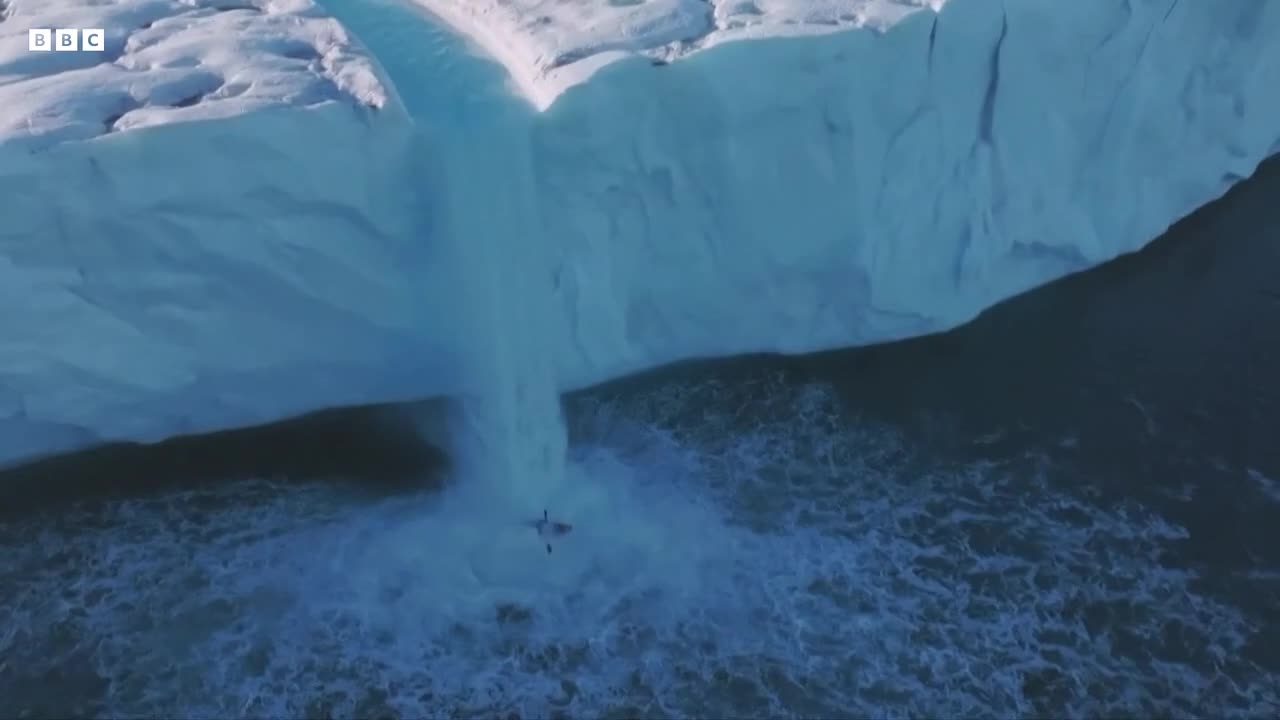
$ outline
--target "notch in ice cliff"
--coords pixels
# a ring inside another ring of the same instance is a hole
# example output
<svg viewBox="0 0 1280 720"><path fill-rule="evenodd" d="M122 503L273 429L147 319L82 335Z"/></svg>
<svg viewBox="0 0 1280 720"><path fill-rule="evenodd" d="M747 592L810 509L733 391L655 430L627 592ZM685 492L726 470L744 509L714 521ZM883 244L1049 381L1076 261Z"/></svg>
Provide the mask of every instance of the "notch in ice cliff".
<svg viewBox="0 0 1280 720"><path fill-rule="evenodd" d="M588 79L596 70L624 56L641 55L664 63L727 41L753 38L814 35L859 28L884 31L923 8L939 11L948 0L412 0L467 36L506 67L517 89L539 109L546 109L563 91Z"/></svg>

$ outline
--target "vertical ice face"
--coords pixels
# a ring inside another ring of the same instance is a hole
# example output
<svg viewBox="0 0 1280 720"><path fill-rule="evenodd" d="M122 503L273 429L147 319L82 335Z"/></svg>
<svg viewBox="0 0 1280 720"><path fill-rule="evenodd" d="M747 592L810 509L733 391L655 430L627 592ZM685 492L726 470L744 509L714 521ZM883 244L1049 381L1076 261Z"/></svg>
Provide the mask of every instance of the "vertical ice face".
<svg viewBox="0 0 1280 720"><path fill-rule="evenodd" d="M570 330L561 346L565 380L574 387L684 358L764 351L803 352L896 339L952 328L1005 298L1143 246L1174 222L1246 176L1280 144L1280 6L1274 3L1082 2L952 0L938 13L916 12L882 34L862 31L723 43L658 68L643 60L619 61L561 95L538 122L534 153L548 241L561 246L561 294Z"/></svg>
<svg viewBox="0 0 1280 720"><path fill-rule="evenodd" d="M496 68L399 7L350 3L364 12L392 12L409 37L376 49L413 107L413 124L392 92L380 110L357 79L377 76L374 61L338 40L342 28L303 0L230 8L217 3L41 3L12 0L0 39L0 274L0 462L119 438L145 440L267 421L328 406L465 394L501 447L495 480L533 473L514 495L533 512L555 482L563 436L554 394L682 359L762 351L801 352L890 340L949 328L1013 294L1139 248L1180 217L1220 194L1280 146L1280 6L1268 0L1210 3L1144 0L894 2L874 0L705 6L713 25L681 39L642 33L644 13L685 3L611 6L631 21L576 31L569 12L505 23L496 11L468 32L542 48L579 49L555 70L577 73L574 86L547 84L546 108L508 93L492 118L472 99L504 93ZM136 10L110 44L121 56L89 66L36 69L13 34L49 8ZM535 69L507 66L511 76L549 71L542 49ZM502 10L560 5L520 0ZM229 22L241 33L200 32ZM178 15L143 19L157 7Z"/></svg>
<svg viewBox="0 0 1280 720"><path fill-rule="evenodd" d="M417 203L404 171L413 126L394 95L385 91L374 61L307 0L284 2L46 2L11 0L0 30L0 463L116 440L143 440L268 422L328 405L399 399L437 382L437 393L455 387L438 349L419 329L434 302L409 274L428 263L419 240ZM94 25L108 30L107 55L27 52L26 28Z"/></svg>

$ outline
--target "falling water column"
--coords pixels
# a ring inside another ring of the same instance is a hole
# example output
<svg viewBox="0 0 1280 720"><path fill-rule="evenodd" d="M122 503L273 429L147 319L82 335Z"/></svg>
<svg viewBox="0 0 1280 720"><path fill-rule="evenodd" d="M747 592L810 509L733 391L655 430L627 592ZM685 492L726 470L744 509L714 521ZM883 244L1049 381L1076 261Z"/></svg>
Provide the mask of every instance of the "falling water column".
<svg viewBox="0 0 1280 720"><path fill-rule="evenodd" d="M456 404L452 430L455 452L464 481L492 495L493 510L518 520L539 517L564 479L567 433L563 419L556 367L556 345L561 334L562 312L556 307L548 250L542 242L533 191L529 114L495 111L482 120L468 125L444 150L449 155L448 226L458 274L456 318L468 391Z"/></svg>

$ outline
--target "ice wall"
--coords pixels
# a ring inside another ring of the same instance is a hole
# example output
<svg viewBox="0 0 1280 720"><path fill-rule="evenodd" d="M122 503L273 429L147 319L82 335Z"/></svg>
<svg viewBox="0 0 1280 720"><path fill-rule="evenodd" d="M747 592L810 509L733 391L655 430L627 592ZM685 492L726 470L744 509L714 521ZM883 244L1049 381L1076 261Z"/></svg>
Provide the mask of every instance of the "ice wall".
<svg viewBox="0 0 1280 720"><path fill-rule="evenodd" d="M555 97L486 124L467 102L478 90L467 83L414 83L416 125L367 58L306 0L254 0L250 11L236 3L141 0L75 8L134 8L113 40L116 59L82 67L37 67L12 39L45 3L9 0L0 43L0 464L113 439L145 440L273 420L318 408L476 390L485 377L502 381L482 402L492 435L538 436L536 413L555 415L545 384L569 390L677 360L758 351L798 352L876 342L946 329L1010 295L1142 246L1175 220L1218 195L1280 146L1280 7L1272 2L950 0L938 13L901 1L892 27L770 37L768 22L668 44L568 43L554 67L579 73L577 85L548 85ZM468 58L441 46L400 65L452 76ZM496 255L504 259L483 291L460 271ZM515 445L534 452L560 442L551 434ZM233 19L239 34L194 32Z"/></svg>
<svg viewBox="0 0 1280 720"><path fill-rule="evenodd" d="M217 3L140 2L51 4L11 0L0 51L0 464L111 440L156 440L176 434L251 425L330 406L402 399L407 394L452 390L435 343L419 329L440 301L410 273L424 264L420 213L407 163L414 142L411 122L392 93L386 93L372 61L309 2ZM26 53L25 27L94 26L109 28L107 58L81 53Z"/></svg>
<svg viewBox="0 0 1280 720"><path fill-rule="evenodd" d="M1280 6L1267 0L1238 2L987 0L951 0L940 13L918 12L883 34L864 31L724 43L660 67L641 57L614 63L560 97L536 125L534 151L545 230L562 255L555 271L570 328L560 346L567 385L579 386L682 358L760 351L800 352L883 341L951 328L1010 295L1144 246L1177 219L1218 196L1280 146Z"/></svg>

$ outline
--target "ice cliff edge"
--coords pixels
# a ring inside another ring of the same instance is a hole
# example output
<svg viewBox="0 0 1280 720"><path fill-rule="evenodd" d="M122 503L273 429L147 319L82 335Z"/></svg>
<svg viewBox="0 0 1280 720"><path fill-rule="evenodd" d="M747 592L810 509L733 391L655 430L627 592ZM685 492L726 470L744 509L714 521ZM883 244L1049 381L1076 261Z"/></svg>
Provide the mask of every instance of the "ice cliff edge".
<svg viewBox="0 0 1280 720"><path fill-rule="evenodd" d="M1257 0L1221 3L1121 0L950 0L939 12L906 13L888 32L829 32L725 42L656 68L648 58L616 61L560 95L535 128L533 159L545 231L560 249L559 290L568 320L560 365L569 386L624 374L675 358L756 351L803 352L903 338L955 327L1000 300L1146 245L1177 220L1221 194L1280 146L1280 3Z"/></svg>
<svg viewBox="0 0 1280 720"><path fill-rule="evenodd" d="M151 56L109 63L139 75L123 83L100 66L37 70L12 41L24 8L88 8L89 3L9 1L0 44L0 463L111 440L142 440L255 423L334 405L414 398L452 391L453 328L439 321L451 268L431 261L459 230L538 244L547 267L529 267L559 309L544 331L563 389L576 388L681 359L759 351L799 352L875 342L946 329L1011 295L1142 246L1183 215L1217 196L1280 147L1280 6L1267 0L1209 3L1150 0L896 2L892 0L761 0L755 3L551 3L535 0L500 3L517 14L460 21L457 2L417 0L489 47L513 32L533 39L498 57L533 101L525 114L459 146L450 123L421 117L416 132L376 65L306 0L120 2L110 6L168 13L134 23L141 39L117 47ZM198 42L198 33L170 46L174 27L271 18L256 56ZM622 25L566 24L613 11L550 14L546 8L594 6L658 13ZM437 188L501 188L508 200L441 201L444 222L433 223ZM67 90L78 73L118 105L87 104ZM431 165L430 182L416 184L406 160ZM442 117L465 99L441 96ZM479 163L468 151L502 153Z"/></svg>
<svg viewBox="0 0 1280 720"><path fill-rule="evenodd" d="M413 126L373 60L309 0L259 0L238 2L7 0L0 28L0 464L113 440L157 440L171 435L260 423L330 405L401 398L402 380L396 373L420 342L409 268L415 232L403 210L404 177L400 174ZM100 27L107 30L106 53L27 52L29 28Z"/></svg>

